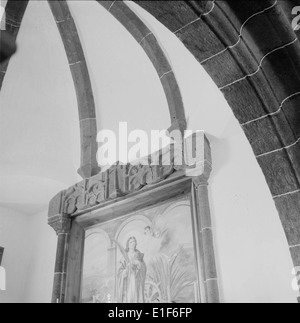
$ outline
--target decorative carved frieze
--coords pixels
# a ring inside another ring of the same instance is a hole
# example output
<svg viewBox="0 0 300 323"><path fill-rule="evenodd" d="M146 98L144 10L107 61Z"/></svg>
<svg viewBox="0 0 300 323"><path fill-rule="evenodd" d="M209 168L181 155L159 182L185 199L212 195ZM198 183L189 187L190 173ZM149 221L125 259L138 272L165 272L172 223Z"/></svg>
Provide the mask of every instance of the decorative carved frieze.
<svg viewBox="0 0 300 323"><path fill-rule="evenodd" d="M70 215L75 214L80 211L93 207L108 200L124 196L137 191L148 185L154 184L162 181L174 172L174 168L173 165L167 166L159 165L161 166L141 165L128 165L117 165L113 166L108 170L89 179L85 180L65 191L64 198L64 205L63 212Z"/></svg>
<svg viewBox="0 0 300 323"><path fill-rule="evenodd" d="M90 208L94 207L106 201L118 198L138 191L150 185L156 184L166 179L175 172L181 170L185 170L186 176L195 177L195 181L202 181L208 179L211 169L211 160L209 144L203 132L198 132L189 137L184 140L185 145L175 143L135 163L123 165L119 163L100 173L73 186L57 195L50 203L49 214L49 218L58 213L70 215L75 215Z"/></svg>
<svg viewBox="0 0 300 323"><path fill-rule="evenodd" d="M65 191L64 198L64 202L63 213L68 214L73 214L75 213L77 209L83 209L86 204L86 195L87 197L86 190L88 180L83 180L83 181L73 186Z"/></svg>

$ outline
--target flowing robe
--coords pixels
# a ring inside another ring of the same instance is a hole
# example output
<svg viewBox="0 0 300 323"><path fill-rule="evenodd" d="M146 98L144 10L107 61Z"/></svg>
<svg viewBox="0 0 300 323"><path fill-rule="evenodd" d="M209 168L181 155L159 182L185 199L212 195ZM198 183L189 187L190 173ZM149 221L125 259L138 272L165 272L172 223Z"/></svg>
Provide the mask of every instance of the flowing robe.
<svg viewBox="0 0 300 323"><path fill-rule="evenodd" d="M118 301L121 303L144 303L144 294L146 274L146 265L143 259L145 255L136 249L133 253L127 252L127 260L124 261L119 269L118 274Z"/></svg>

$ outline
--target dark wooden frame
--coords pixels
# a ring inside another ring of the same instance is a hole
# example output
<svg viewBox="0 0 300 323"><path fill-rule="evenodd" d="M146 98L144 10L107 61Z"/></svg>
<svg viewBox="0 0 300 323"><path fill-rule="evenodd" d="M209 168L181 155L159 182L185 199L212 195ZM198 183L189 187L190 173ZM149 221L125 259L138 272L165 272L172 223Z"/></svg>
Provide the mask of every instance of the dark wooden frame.
<svg viewBox="0 0 300 323"><path fill-rule="evenodd" d="M113 201L101 208L75 218L73 222L73 227L71 230L71 240L68 261L68 265L66 291L66 302L74 302L72 301L80 302L81 296L80 286L81 288L82 265L84 250L85 231L95 224L105 223L105 222L134 212L149 206L155 205L160 202L173 198L182 194L186 194L191 193L191 180L185 176L177 179L159 183L145 192L141 191L126 198ZM150 195L152 199L148 199Z"/></svg>
<svg viewBox="0 0 300 323"><path fill-rule="evenodd" d="M198 160L195 167L191 169L186 166L178 167L173 165L169 166L140 166L133 176L130 170L124 173L124 166L116 165L104 173L99 174L92 178L83 181L69 189L60 193L51 201L49 211L49 224L57 231L58 241L52 302L57 303L81 303L81 288L85 234L85 230L95 225L106 222L150 206L154 206L162 202L170 200L184 194L190 194L191 198L192 225L193 229L199 287L199 293L202 303L219 303L219 295L213 241L213 234L208 195L208 181L211 171L211 160L210 145L202 133L202 144L199 149L203 150L202 157ZM125 166L126 169L135 169L136 165Z"/></svg>

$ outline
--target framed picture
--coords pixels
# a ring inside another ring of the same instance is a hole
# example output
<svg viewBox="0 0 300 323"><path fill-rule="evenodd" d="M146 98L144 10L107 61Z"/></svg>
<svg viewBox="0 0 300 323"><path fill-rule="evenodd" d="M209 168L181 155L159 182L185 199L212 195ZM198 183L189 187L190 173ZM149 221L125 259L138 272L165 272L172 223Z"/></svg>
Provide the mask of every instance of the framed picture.
<svg viewBox="0 0 300 323"><path fill-rule="evenodd" d="M4 248L2 247L0 247L0 267L1 265L4 251Z"/></svg>
<svg viewBox="0 0 300 323"><path fill-rule="evenodd" d="M83 181L60 193L51 201L49 209L49 223L58 233L58 243L52 302L61 303L215 303L219 301L217 277L214 255L213 236L208 197L208 180L211 169L209 144L203 136L203 155L194 168L177 167L174 162L176 154L171 154L171 164L148 165L140 164L115 165L106 171ZM165 160L166 150L157 154L160 161ZM169 152L174 150L169 146Z"/></svg>
<svg viewBox="0 0 300 323"><path fill-rule="evenodd" d="M82 303L196 303L200 301L200 290L197 272L196 251L193 234L192 224L191 197L187 195L120 217L112 221L102 223L86 230L85 235L81 299Z"/></svg>

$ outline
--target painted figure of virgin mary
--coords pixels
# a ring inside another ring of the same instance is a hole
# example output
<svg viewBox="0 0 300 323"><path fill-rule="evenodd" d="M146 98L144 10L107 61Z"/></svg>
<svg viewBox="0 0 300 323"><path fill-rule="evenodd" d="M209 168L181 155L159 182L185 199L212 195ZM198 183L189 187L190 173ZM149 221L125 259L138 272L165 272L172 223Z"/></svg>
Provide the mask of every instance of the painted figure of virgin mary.
<svg viewBox="0 0 300 323"><path fill-rule="evenodd" d="M146 275L147 270L146 265L144 261L144 254L137 250L137 241L135 237L130 237L127 241L125 250L118 242L117 244L123 256L124 260L125 261L121 261L121 265L118 271L117 279L118 283L118 303L144 303L144 294Z"/></svg>

